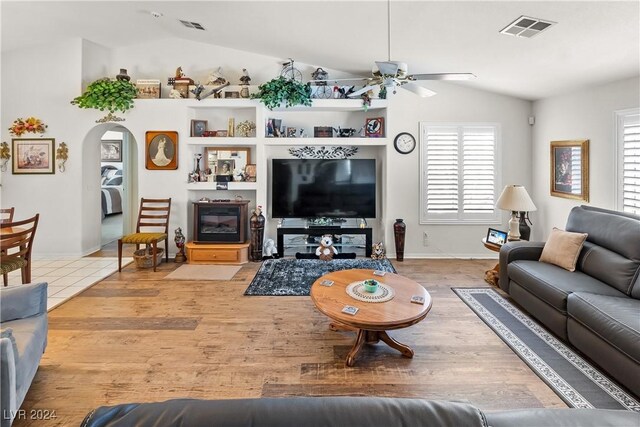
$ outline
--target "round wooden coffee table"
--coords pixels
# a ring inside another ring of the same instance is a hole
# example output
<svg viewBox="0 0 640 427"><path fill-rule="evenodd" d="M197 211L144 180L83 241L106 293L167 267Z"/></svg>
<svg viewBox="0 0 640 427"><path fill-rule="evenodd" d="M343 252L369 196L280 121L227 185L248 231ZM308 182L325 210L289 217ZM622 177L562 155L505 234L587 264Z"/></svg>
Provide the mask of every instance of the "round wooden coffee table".
<svg viewBox="0 0 640 427"><path fill-rule="evenodd" d="M316 280L312 286L310 294L313 302L320 311L339 324L331 327L335 329L344 328L357 330L357 338L346 359L346 366L353 366L357 355L365 343L376 343L381 340L391 347L401 352L403 356L410 358L414 356L414 351L408 346L397 341L388 335L386 331L391 330L405 328L423 320L431 308L432 302L430 295L421 285L414 281L400 275L388 272L382 277L373 275L373 270L353 269L329 273ZM384 302L366 302L355 299L346 292L348 285L366 279L375 279L393 289L395 295L391 300ZM346 305L356 307L359 311L354 315L347 314L342 311ZM424 298L424 304L411 303L412 296L419 296ZM334 281L333 286L325 286L320 283L326 280Z"/></svg>

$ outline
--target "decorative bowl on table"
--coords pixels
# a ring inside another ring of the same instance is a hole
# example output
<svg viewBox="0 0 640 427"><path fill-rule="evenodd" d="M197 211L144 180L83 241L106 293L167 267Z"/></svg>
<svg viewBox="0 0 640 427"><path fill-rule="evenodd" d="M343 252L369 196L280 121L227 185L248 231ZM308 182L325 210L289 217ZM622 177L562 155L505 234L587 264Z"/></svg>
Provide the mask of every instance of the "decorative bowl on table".
<svg viewBox="0 0 640 427"><path fill-rule="evenodd" d="M364 281L363 282L363 286L365 291L371 293L375 293L378 289L379 283L377 280L373 279L368 279Z"/></svg>

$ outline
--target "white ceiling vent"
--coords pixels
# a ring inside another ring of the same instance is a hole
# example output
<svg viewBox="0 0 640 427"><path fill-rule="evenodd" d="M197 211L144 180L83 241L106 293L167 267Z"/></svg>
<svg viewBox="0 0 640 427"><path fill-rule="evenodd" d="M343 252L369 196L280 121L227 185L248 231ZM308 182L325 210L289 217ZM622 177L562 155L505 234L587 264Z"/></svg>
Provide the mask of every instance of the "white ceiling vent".
<svg viewBox="0 0 640 427"><path fill-rule="evenodd" d="M556 23L554 22L525 16L521 16L500 31L500 33L520 37L530 38L543 31Z"/></svg>
<svg viewBox="0 0 640 427"><path fill-rule="evenodd" d="M205 30L205 29L201 24L193 22L181 20L179 21L186 27L199 30Z"/></svg>

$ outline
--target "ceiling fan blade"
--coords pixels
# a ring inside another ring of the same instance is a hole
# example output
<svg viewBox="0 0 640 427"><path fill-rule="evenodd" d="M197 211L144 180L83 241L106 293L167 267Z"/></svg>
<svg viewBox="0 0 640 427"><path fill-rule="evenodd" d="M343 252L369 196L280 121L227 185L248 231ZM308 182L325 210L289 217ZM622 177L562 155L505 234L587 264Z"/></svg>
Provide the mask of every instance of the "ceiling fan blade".
<svg viewBox="0 0 640 427"><path fill-rule="evenodd" d="M396 76L398 71L399 66L397 63L391 62L387 62L375 61L375 63L378 68L378 69L382 75L387 75Z"/></svg>
<svg viewBox="0 0 640 427"><path fill-rule="evenodd" d="M418 80L467 80L472 79L476 77L473 73L434 73L430 74L417 74L409 75L408 79L413 81Z"/></svg>
<svg viewBox="0 0 640 427"><path fill-rule="evenodd" d="M400 87L404 89L405 89L419 96L424 97L430 97L436 95L436 92L432 91L417 84L409 82L409 83L404 84Z"/></svg>
<svg viewBox="0 0 640 427"><path fill-rule="evenodd" d="M327 84L343 86L357 84L362 84L363 81L368 81L371 79L368 77L364 77L360 78L354 78L338 79L316 80L310 80L309 83L313 85L325 85Z"/></svg>
<svg viewBox="0 0 640 427"><path fill-rule="evenodd" d="M349 98L353 98L358 97L363 94L377 87L376 85L368 85L346 96Z"/></svg>

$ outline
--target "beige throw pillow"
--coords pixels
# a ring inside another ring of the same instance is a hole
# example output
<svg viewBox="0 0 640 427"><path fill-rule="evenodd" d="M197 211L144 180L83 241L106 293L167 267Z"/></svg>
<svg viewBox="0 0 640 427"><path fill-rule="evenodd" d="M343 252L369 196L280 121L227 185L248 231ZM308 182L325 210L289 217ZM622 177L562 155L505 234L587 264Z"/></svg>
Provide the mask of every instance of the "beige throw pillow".
<svg viewBox="0 0 640 427"><path fill-rule="evenodd" d="M551 233L544 247L539 261L556 265L569 271L575 271L575 267L582 247L588 235L584 233L569 232L554 228Z"/></svg>

